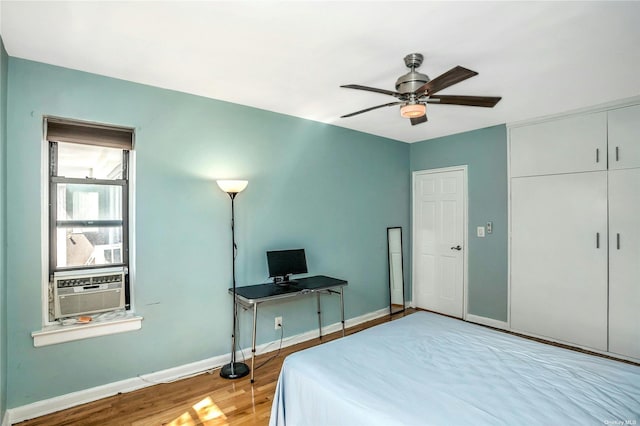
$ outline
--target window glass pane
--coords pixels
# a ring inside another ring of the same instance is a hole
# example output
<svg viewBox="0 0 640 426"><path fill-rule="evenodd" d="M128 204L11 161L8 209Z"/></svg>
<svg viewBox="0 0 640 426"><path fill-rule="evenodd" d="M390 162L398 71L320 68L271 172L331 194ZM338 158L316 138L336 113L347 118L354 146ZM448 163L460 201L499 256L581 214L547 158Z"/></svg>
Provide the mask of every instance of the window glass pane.
<svg viewBox="0 0 640 426"><path fill-rule="evenodd" d="M62 184L57 184L57 220L122 220L122 187L118 185L74 184Z"/></svg>
<svg viewBox="0 0 640 426"><path fill-rule="evenodd" d="M121 149L89 145L58 142L58 176L78 178L113 179L122 179L123 150Z"/></svg>
<svg viewBox="0 0 640 426"><path fill-rule="evenodd" d="M123 250L122 243L122 238L123 230L121 226L114 227L90 228L65 228L61 227L57 228L57 267L70 267L99 265L118 264L123 263L122 254Z"/></svg>

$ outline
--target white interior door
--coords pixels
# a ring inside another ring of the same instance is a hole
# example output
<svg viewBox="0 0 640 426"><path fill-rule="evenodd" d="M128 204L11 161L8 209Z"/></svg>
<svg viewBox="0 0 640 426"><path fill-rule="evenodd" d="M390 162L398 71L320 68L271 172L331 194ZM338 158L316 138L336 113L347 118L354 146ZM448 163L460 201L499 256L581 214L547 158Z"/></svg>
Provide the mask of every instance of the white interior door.
<svg viewBox="0 0 640 426"><path fill-rule="evenodd" d="M465 169L461 168L453 170L417 172L414 175L414 186L413 239L414 243L413 258L413 297L416 307L433 311L460 318L463 318L464 300L464 264L465 234L464 229L466 210L464 197L466 181Z"/></svg>
<svg viewBox="0 0 640 426"><path fill-rule="evenodd" d="M607 172L593 172L516 178L511 181L511 327L516 330L601 350L607 350Z"/></svg>
<svg viewBox="0 0 640 426"><path fill-rule="evenodd" d="M609 351L619 354L640 359L640 316L638 306L640 299L640 168L609 171L609 312Z"/></svg>

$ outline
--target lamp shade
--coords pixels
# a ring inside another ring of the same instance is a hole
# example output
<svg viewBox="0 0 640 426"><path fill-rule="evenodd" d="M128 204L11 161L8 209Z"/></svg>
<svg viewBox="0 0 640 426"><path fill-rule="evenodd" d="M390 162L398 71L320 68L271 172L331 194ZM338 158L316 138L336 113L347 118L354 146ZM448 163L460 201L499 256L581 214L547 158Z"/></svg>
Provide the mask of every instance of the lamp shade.
<svg viewBox="0 0 640 426"><path fill-rule="evenodd" d="M248 184L248 180L216 180L218 185L224 192L229 193L237 193L241 192L245 189Z"/></svg>
<svg viewBox="0 0 640 426"><path fill-rule="evenodd" d="M401 116L407 118L416 118L425 115L426 111L426 105L417 103L419 104L411 104L403 105L400 110Z"/></svg>

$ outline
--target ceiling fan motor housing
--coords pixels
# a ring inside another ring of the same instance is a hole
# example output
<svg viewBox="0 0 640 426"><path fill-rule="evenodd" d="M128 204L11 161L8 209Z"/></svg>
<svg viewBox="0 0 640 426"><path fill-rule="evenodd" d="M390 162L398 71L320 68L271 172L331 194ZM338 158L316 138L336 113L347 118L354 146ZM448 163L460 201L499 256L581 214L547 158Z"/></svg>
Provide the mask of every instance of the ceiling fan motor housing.
<svg viewBox="0 0 640 426"><path fill-rule="evenodd" d="M395 86L397 91L401 93L411 93L415 91L431 79L426 75L418 72L415 69L421 65L424 59L422 54L415 53L405 56L404 60L405 64L411 71L397 79Z"/></svg>
<svg viewBox="0 0 640 426"><path fill-rule="evenodd" d="M397 91L393 91L355 84L344 85L340 87L367 91L392 96L397 99L395 101L357 111L353 113L341 116L342 119L381 108L400 105L401 117L410 118L411 126L427 122L426 111L426 103L433 103L482 107L494 107L501 97L477 96L441 95L434 95L444 89L479 74L464 67L457 66L431 80L427 75L415 71L421 66L424 58L422 54L412 53L404 57L405 65L411 70L407 73L398 78L395 86Z"/></svg>

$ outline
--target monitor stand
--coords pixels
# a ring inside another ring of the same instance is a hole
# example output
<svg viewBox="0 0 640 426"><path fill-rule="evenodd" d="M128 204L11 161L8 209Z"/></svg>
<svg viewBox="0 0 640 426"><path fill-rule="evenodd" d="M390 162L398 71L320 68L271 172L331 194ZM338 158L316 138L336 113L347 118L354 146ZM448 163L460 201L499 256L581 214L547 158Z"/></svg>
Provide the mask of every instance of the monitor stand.
<svg viewBox="0 0 640 426"><path fill-rule="evenodd" d="M290 279L290 276L286 275L288 276L282 277L275 277L273 283L278 286L286 287L286 286L298 284L298 282Z"/></svg>

